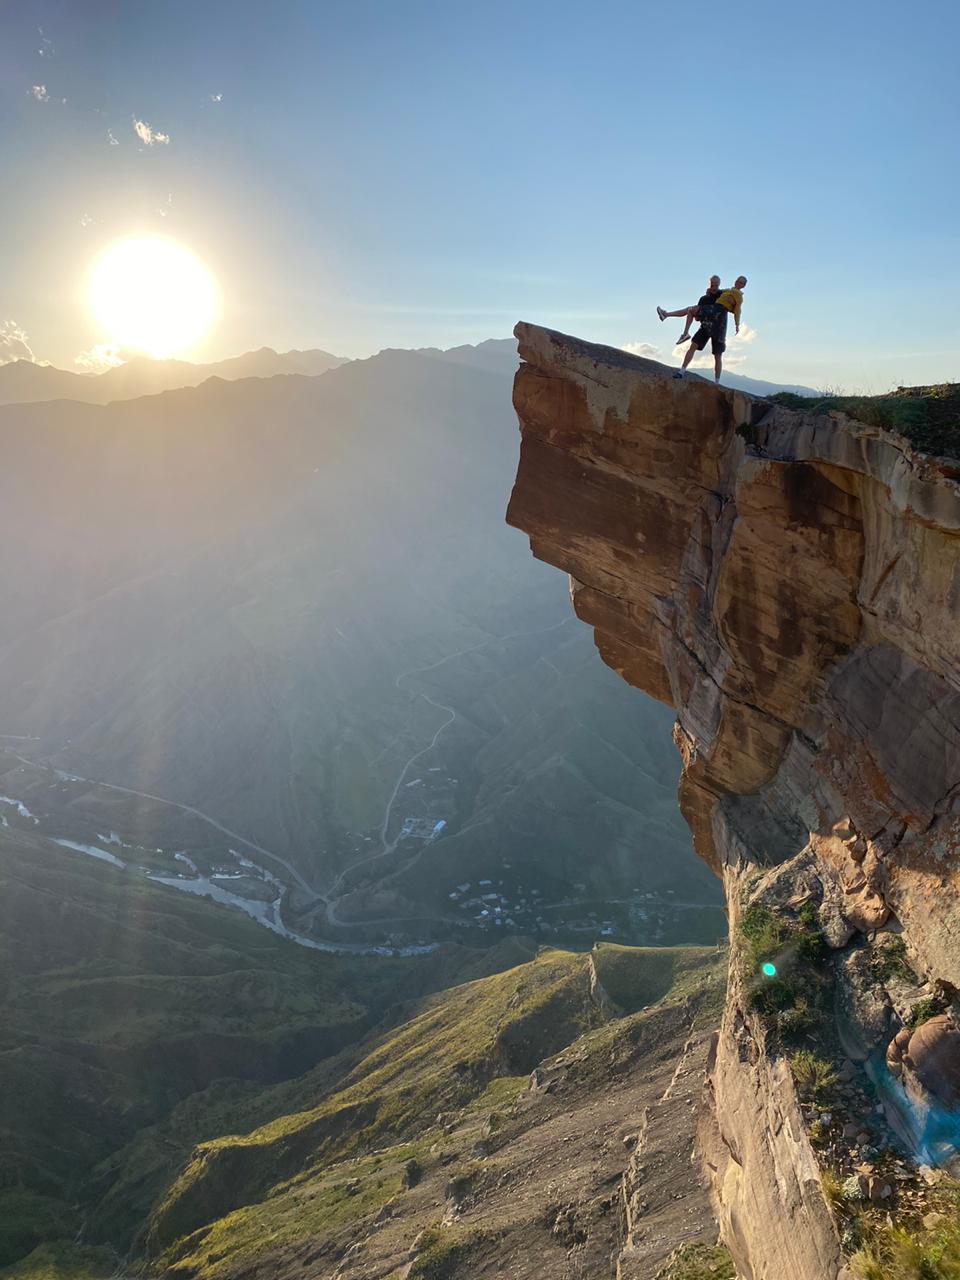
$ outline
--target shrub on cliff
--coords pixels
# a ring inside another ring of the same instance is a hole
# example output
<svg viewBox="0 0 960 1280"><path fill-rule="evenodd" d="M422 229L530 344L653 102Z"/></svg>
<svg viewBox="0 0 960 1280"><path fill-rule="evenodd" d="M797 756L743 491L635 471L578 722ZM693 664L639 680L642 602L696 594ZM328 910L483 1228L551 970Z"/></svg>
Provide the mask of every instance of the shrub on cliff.
<svg viewBox="0 0 960 1280"><path fill-rule="evenodd" d="M803 1097L815 1098L833 1086L837 1080L837 1075L831 1064L808 1050L802 1049L791 1057L791 1067L798 1089Z"/></svg>
<svg viewBox="0 0 960 1280"><path fill-rule="evenodd" d="M738 927L743 974L752 1008L762 1016L771 1035L782 1043L789 1043L819 1023L829 997L829 976L824 967L827 948L814 911L792 920L760 904L753 904L745 910Z"/></svg>
<svg viewBox="0 0 960 1280"><path fill-rule="evenodd" d="M905 943L900 936L894 935L884 940L878 941L871 953L871 967L873 975L878 982L885 983L894 977L899 977L909 982L916 981L916 976L908 961Z"/></svg>
<svg viewBox="0 0 960 1280"><path fill-rule="evenodd" d="M884 1226L872 1231L868 1243L850 1258L852 1270L859 1280L960 1280L960 1217L954 1216L929 1231L913 1231L897 1226Z"/></svg>

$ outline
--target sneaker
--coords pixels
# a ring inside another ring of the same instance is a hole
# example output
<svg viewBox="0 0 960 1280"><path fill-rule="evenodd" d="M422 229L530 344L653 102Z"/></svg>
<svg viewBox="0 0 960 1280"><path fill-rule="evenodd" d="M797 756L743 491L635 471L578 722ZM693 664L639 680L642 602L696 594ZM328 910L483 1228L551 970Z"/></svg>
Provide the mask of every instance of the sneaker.
<svg viewBox="0 0 960 1280"><path fill-rule="evenodd" d="M677 341L675 345L680 345L689 340L690 336L689 334L681 334Z"/></svg>
<svg viewBox="0 0 960 1280"><path fill-rule="evenodd" d="M661 323L666 317L666 312L662 307L658 305L656 309Z"/></svg>

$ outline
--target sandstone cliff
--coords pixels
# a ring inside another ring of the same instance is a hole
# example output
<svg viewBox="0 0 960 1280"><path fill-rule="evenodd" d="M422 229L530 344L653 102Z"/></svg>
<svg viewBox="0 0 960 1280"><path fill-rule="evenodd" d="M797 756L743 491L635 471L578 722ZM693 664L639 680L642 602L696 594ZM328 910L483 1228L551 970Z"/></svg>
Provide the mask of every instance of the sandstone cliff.
<svg viewBox="0 0 960 1280"><path fill-rule="evenodd" d="M534 554L570 573L576 614L594 628L600 654L624 679L677 709L675 739L684 763L679 799L699 853L725 881L731 926L731 970L726 1012L711 1058L701 1142L723 1237L747 1280L821 1280L847 1274L847 1258L874 1228L857 1200L892 1206L908 1225L922 1218L924 1187L937 1179L919 1166L951 1165L960 1066L951 1005L960 979L958 864L960 841L960 492L957 466L918 454L901 437L836 414L814 417L695 380L676 381L658 364L521 323L515 401L522 432L521 461L507 521L528 533ZM827 1168L850 1202L828 1206L820 1177Z"/></svg>

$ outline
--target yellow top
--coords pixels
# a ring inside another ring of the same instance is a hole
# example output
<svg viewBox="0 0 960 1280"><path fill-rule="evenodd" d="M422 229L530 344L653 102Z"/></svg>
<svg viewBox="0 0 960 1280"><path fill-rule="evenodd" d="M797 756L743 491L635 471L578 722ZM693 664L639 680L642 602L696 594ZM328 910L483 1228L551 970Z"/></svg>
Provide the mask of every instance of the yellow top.
<svg viewBox="0 0 960 1280"><path fill-rule="evenodd" d="M723 291L716 297L715 302L734 314L736 326L739 327L742 302L743 298L742 291L734 286Z"/></svg>

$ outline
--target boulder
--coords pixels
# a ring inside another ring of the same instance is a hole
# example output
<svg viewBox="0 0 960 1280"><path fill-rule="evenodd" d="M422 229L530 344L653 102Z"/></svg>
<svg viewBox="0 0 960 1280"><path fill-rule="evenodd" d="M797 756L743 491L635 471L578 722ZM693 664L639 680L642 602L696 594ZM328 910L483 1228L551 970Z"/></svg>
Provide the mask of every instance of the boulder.
<svg viewBox="0 0 960 1280"><path fill-rule="evenodd" d="M931 1018L918 1027L910 1036L903 1054L903 1063L930 1094L945 1106L953 1109L960 1104L960 1030L946 1013Z"/></svg>

